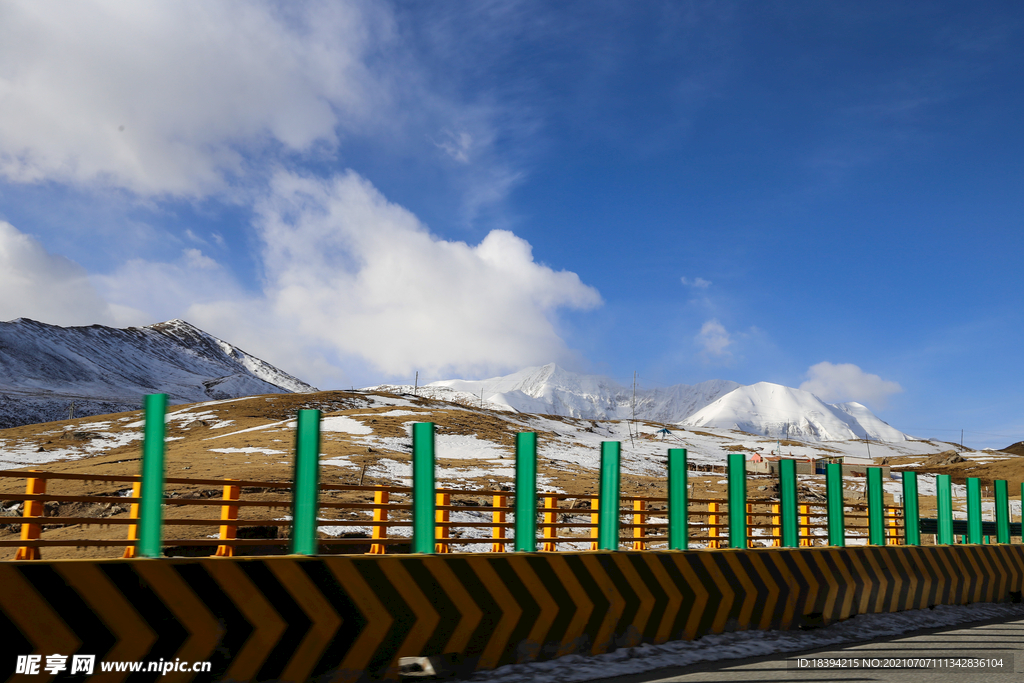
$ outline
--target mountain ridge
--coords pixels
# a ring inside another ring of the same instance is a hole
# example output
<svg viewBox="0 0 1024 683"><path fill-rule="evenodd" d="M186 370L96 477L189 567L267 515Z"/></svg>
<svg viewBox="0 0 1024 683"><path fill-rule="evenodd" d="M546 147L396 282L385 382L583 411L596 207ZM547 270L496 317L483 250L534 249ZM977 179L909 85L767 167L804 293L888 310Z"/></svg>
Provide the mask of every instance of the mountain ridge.
<svg viewBox="0 0 1024 683"><path fill-rule="evenodd" d="M23 318L0 324L0 428L64 419L72 406L79 417L138 409L145 393L166 393L172 405L263 394L317 391L314 387L185 321L176 319L143 327L115 328L98 325L66 328ZM861 439L904 441L913 439L876 417L867 407L855 402L828 404L806 391L764 382L746 386L727 380L710 380L693 385L682 384L655 389L624 387L609 377L572 372L551 363L484 380L442 379L415 389L424 396L505 411L604 420L639 420L685 427L732 429L762 436L818 441ZM378 385L369 389L405 393L413 392L413 386Z"/></svg>
<svg viewBox="0 0 1024 683"><path fill-rule="evenodd" d="M855 402L828 404L810 392L767 382L760 382L752 385L740 387L713 402L682 421L683 426L737 430L777 438L819 441L841 441L855 439L867 439L890 442L905 441L914 439L890 426L872 413L867 407Z"/></svg>
<svg viewBox="0 0 1024 683"><path fill-rule="evenodd" d="M183 320L176 319L143 327L115 328L100 325L62 327L22 318L0 324L0 428L65 418L73 402L77 415L93 415L137 409L146 393L166 393L171 404L233 398L257 394L315 391L314 387Z"/></svg>
<svg viewBox="0 0 1024 683"><path fill-rule="evenodd" d="M509 375L481 380L439 380L415 389L422 396L486 406L496 409L590 419L637 419L686 427L711 427L737 430L765 436L816 441L829 441L865 438L887 441L903 441L913 439L888 425L859 402L828 404L806 391L764 382L747 386L727 380L710 380L693 385L681 384L659 389L636 389L635 405L632 388L623 386L608 377L569 372L553 363L521 370ZM380 385L369 389L411 393L413 386Z"/></svg>

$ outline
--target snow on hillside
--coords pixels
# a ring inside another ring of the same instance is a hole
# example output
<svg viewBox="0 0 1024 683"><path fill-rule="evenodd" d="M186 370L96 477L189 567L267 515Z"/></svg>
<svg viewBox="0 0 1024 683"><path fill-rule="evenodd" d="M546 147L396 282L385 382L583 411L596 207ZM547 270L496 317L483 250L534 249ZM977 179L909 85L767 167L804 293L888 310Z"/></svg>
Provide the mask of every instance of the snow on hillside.
<svg viewBox="0 0 1024 683"><path fill-rule="evenodd" d="M120 329L96 325L85 327L60 327L22 318L9 322L0 322L0 428L66 418L73 401L76 415L92 415L138 409L145 394L166 393L173 404L229 398L258 394L316 391L313 387L234 346L178 319L145 327Z"/></svg>
<svg viewBox="0 0 1024 683"><path fill-rule="evenodd" d="M514 413L484 412L489 422L496 417L513 432L530 431L542 433L537 450L552 469L575 466L598 470L602 441L619 441L622 446L622 472L630 475L664 476L667 448L687 448L689 462L695 465L725 465L727 453L769 454L779 447L775 438L715 428L689 429L672 426L666 435L659 423L574 418ZM391 394L365 394L365 404L324 416L322 426L326 445L342 433L353 446L352 453L364 453L369 448L380 454L371 473L386 476L400 485L407 485L412 472L407 460L400 462L388 453L408 454L410 436L384 436L377 432L376 422L382 418L401 417L407 430L416 422L431 421L440 425L435 448L437 457L448 464L437 471L439 485L460 488L476 478L512 477L512 446L480 433L470 439L446 433L444 426L455 413L470 415L478 411L439 403L415 401ZM128 416L116 418L83 418L58 426L41 426L32 434L0 434L0 470L89 457L141 439L142 419ZM284 450L286 460L296 421L275 417L253 423L255 411L244 410L246 425L237 426L228 409L248 399L201 402L169 411L167 421L196 429L193 437L214 449L240 434L246 440L228 445ZM782 443L782 454L798 458L848 456L882 458L931 455L951 448L952 444L930 441L866 442L859 440L829 442L789 440ZM361 466L356 456L348 453L323 459L323 463L359 473ZM1013 459L1013 455L966 451L961 456L980 462ZM83 441L56 438L75 431L91 432L92 438ZM548 487L544 476L539 477L543 490L559 490ZM924 496L928 485L923 480L919 484ZM710 477L721 478L721 474L706 473Z"/></svg>
<svg viewBox="0 0 1024 683"><path fill-rule="evenodd" d="M531 367L509 375L482 380L441 380L418 388L419 395L494 409L536 414L544 414L591 419L629 419L634 415L632 387L625 387L606 377L573 373L552 363L538 367ZM741 385L727 380L712 380L691 386L682 384L662 389L636 389L635 418L664 423L677 422ZM411 393L414 387L383 385L373 389Z"/></svg>
<svg viewBox="0 0 1024 683"><path fill-rule="evenodd" d="M686 427L729 429L778 438L812 441L839 441L865 438L878 441L893 442L912 440L909 436L893 428L878 418L860 403L826 404L809 392L766 382L761 382L753 385L740 387L711 403L681 422Z"/></svg>

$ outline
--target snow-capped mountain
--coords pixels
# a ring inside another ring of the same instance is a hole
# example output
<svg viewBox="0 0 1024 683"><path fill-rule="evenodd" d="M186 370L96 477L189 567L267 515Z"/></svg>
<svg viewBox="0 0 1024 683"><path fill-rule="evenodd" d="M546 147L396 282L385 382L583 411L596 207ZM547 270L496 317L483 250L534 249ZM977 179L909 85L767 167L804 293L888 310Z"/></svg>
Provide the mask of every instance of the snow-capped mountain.
<svg viewBox="0 0 1024 683"><path fill-rule="evenodd" d="M633 390L603 376L572 373L553 363L538 367L531 367L509 375L482 380L442 380L419 387L419 395L464 402L480 402L486 407L538 414L550 414L592 419L630 419L633 415ZM692 386L681 384L662 389L636 389L635 414L637 418L666 423L677 422L741 385L726 380L711 380ZM411 392L413 387L382 385L376 389Z"/></svg>
<svg viewBox="0 0 1024 683"><path fill-rule="evenodd" d="M313 387L238 348L207 333L180 319L138 328L119 329L96 325L85 327L60 327L22 318L9 322L0 322L0 428L67 418L73 401L76 415L82 416L138 409L145 394L166 393L171 403L184 403L262 394L316 391Z"/></svg>
<svg viewBox="0 0 1024 683"><path fill-rule="evenodd" d="M888 425L859 403L826 404L809 392L764 382L748 386L725 380L711 380L691 386L681 384L662 389L636 389L635 414L637 419L696 428L733 429L766 436L806 441L837 441L862 438L891 442L913 439ZM528 368L506 376L480 380L442 380L418 387L417 393L422 396L523 413L550 414L589 419L629 419L634 415L632 387L625 387L606 377L573 373L551 363L545 366ZM381 385L372 389L411 394L413 386Z"/></svg>
<svg viewBox="0 0 1024 683"><path fill-rule="evenodd" d="M748 386L742 386L704 407L681 422L685 427L731 429L773 437L806 441L836 441L865 438L889 442L912 440L909 436L895 429L875 416L868 408L856 402L829 404L823 402L810 392L767 382L761 382Z"/></svg>

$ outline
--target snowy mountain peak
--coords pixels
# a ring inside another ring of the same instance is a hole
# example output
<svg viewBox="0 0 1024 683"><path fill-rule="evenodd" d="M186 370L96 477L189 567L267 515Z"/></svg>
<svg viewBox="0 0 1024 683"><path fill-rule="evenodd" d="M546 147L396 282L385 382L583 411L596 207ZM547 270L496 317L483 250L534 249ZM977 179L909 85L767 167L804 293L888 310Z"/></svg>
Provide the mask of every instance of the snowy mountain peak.
<svg viewBox="0 0 1024 683"><path fill-rule="evenodd" d="M677 422L740 385L730 381L714 380L691 386L681 384L666 388L652 389L638 388L634 399L632 387L624 387L608 377L571 372L553 363L527 368L509 375L481 380L441 380L419 388L420 395L485 405L492 408L539 414L550 414L590 419L629 419L635 415L637 419L666 423ZM400 391L413 391L411 386L398 387L383 385L373 389Z"/></svg>
<svg viewBox="0 0 1024 683"><path fill-rule="evenodd" d="M767 382L760 382L752 385L740 387L711 403L683 421L683 426L729 429L779 438L818 441L834 441L865 438L890 442L912 440L909 436L893 428L878 418L860 403L826 404L810 392Z"/></svg>
<svg viewBox="0 0 1024 683"><path fill-rule="evenodd" d="M146 393L166 393L173 404L261 394L316 391L312 386L180 319L138 328L117 329L98 325L66 328L22 318L9 322L0 322L0 427L58 419L67 414L72 401L80 415L136 409Z"/></svg>
<svg viewBox="0 0 1024 683"><path fill-rule="evenodd" d="M632 387L624 387L608 377L575 373L552 364L528 368L508 375L481 380L442 380L418 388L419 395L498 409L537 414L550 414L589 419L636 419L665 424L678 423L685 427L732 429L766 436L807 441L838 441L864 438L890 442L904 441L913 439L888 425L860 403L826 404L809 392L768 382L745 386L727 380L710 380L692 386L683 384L657 389L636 388L635 400ZM371 389L411 392L414 387L382 385Z"/></svg>

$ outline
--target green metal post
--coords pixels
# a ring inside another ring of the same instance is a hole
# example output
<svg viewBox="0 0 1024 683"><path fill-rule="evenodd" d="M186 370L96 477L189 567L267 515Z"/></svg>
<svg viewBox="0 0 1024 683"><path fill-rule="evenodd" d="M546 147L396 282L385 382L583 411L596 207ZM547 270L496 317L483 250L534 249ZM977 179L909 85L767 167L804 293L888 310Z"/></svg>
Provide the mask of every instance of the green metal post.
<svg viewBox="0 0 1024 683"><path fill-rule="evenodd" d="M1009 509L1008 484L1006 480L995 480L995 510L997 535L997 543L1006 544L1010 543L1010 528Z"/></svg>
<svg viewBox="0 0 1024 683"><path fill-rule="evenodd" d="M902 475L903 503L905 539L906 545L920 546L920 529L917 478L916 472L904 471Z"/></svg>
<svg viewBox="0 0 1024 683"><path fill-rule="evenodd" d="M951 479L950 475L936 475L938 544L943 545L950 545L954 544Z"/></svg>
<svg viewBox="0 0 1024 683"><path fill-rule="evenodd" d="M619 466L621 446L620 442L603 442L601 454L600 494L598 516L598 547L602 550L618 550L619 542L620 488L619 484L620 472Z"/></svg>
<svg viewBox="0 0 1024 683"><path fill-rule="evenodd" d="M867 469L868 503L869 529L869 544L874 545L885 545L884 522L884 500L882 478L882 469L878 467L872 467Z"/></svg>
<svg viewBox="0 0 1024 683"><path fill-rule="evenodd" d="M828 463L826 467L827 519L829 546L845 546L844 502L843 498L842 465L837 463Z"/></svg>
<svg viewBox="0 0 1024 683"><path fill-rule="evenodd" d="M515 526L515 550L521 552L536 552L536 434L531 432L517 433L516 450Z"/></svg>
<svg viewBox="0 0 1024 683"><path fill-rule="evenodd" d="M315 555L317 550L318 479L320 440L320 410L300 410L297 417L296 450L294 469L293 492L292 553L300 555Z"/></svg>
<svg viewBox="0 0 1024 683"><path fill-rule="evenodd" d="M731 548L747 548L745 455L741 453L733 453L728 455L728 507L729 543Z"/></svg>
<svg viewBox="0 0 1024 683"><path fill-rule="evenodd" d="M971 544L983 544L983 533L981 499L980 479L975 477L969 477L966 482L967 484L967 498L968 502L967 506L968 518L968 542Z"/></svg>
<svg viewBox="0 0 1024 683"><path fill-rule="evenodd" d="M141 500L139 510L139 537L137 543L137 554L142 557L160 557L162 553L162 514L164 479L165 414L167 402L167 394L155 394L145 396L145 423L142 450L142 461Z"/></svg>
<svg viewBox="0 0 1024 683"><path fill-rule="evenodd" d="M435 517L436 511L435 496L434 423L414 423L413 428L413 536L412 549L414 553L431 554L435 549Z"/></svg>
<svg viewBox="0 0 1024 683"><path fill-rule="evenodd" d="M793 459L783 459L779 461L780 493L780 513L781 535L781 546L794 548L799 546L798 527L798 510L796 464Z"/></svg>
<svg viewBox="0 0 1024 683"><path fill-rule="evenodd" d="M670 448L668 452L668 486L669 508L668 512L669 528L669 550L684 550L688 548L687 456L687 449Z"/></svg>

